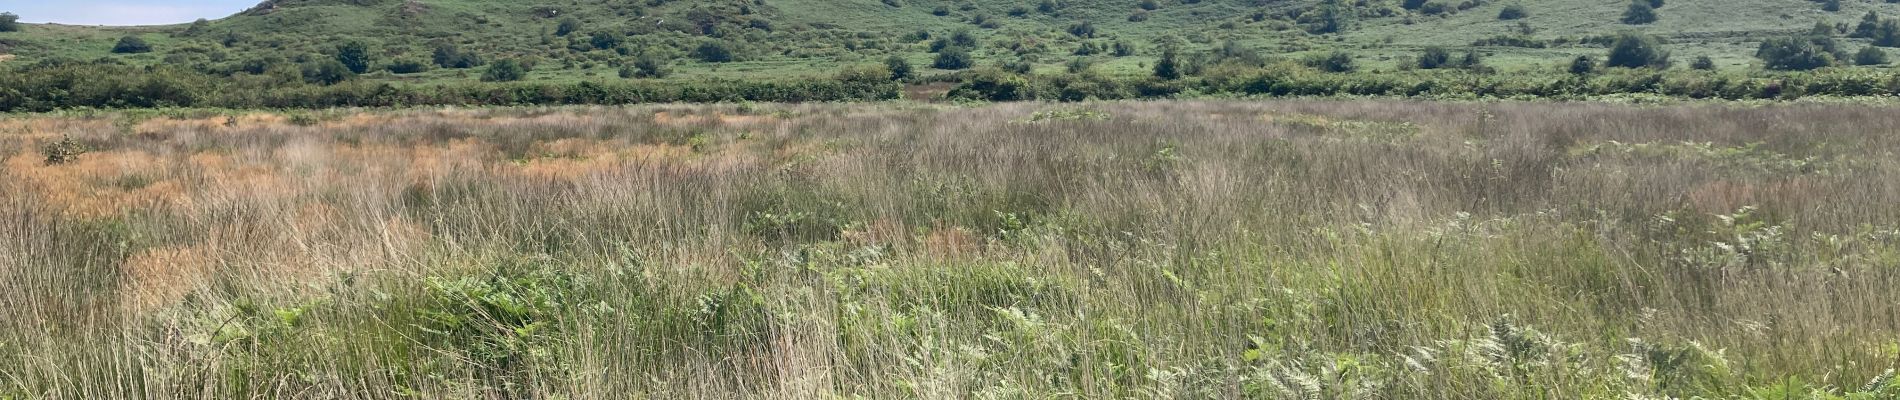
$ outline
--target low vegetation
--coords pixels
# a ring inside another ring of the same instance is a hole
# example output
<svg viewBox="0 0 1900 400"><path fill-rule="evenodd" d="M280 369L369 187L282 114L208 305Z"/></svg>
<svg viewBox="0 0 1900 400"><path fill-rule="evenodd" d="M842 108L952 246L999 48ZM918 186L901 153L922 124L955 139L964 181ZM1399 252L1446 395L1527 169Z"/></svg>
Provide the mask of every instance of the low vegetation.
<svg viewBox="0 0 1900 400"><path fill-rule="evenodd" d="M0 119L0 305L0 398L1452 398L1511 399L1582 398L1890 399L1900 395L1900 290L1900 159L1893 106L1838 103L1630 106L1599 103L1305 101L1022 104L955 107L912 104L643 106L259 113L189 110L63 113ZM1021 76L985 70L1005 85Z"/></svg>

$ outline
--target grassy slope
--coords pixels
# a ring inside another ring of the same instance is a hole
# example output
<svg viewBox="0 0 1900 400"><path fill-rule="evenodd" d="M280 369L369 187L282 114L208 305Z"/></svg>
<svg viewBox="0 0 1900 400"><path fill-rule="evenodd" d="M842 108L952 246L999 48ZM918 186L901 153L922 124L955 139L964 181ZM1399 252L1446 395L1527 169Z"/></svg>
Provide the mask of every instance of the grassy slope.
<svg viewBox="0 0 1900 400"><path fill-rule="evenodd" d="M1747 68L1756 42L1762 37L1804 29L1821 20L1851 24L1868 10L1900 16L1900 4L1851 2L1835 13L1821 11L1819 4L1803 0L1675 0L1659 10L1661 21L1641 27L1616 22L1626 3L1619 1L1499 0L1447 16L1425 16L1404 12L1388 17L1360 16L1341 35L1313 36L1282 20L1248 21L1246 16L1262 11L1275 16L1314 5L1310 0L1264 3L1239 0L1166 1L1143 22L1130 22L1127 17L1139 11L1133 0L1077 0L1066 2L1057 16L1035 13L1035 2L908 0L896 8L875 0L803 0L667 2L651 7L648 2L593 0L536 3L487 0L419 0L420 7L398 0L284 0L274 13L246 12L213 22L198 36L174 35L188 25L130 28L29 25L24 32L1 34L21 63L49 57L93 58L114 56L135 63L158 63L181 48L196 47L236 60L272 53L286 57L324 53L340 40L359 39L375 44L381 60L426 59L430 41L449 40L493 57L527 56L554 62L538 69L534 79L567 80L614 76L608 61L626 58L612 52L575 53L566 49L568 39L549 34L560 19L574 17L584 22L583 34L604 30L630 33L628 47L640 52L655 49L678 60L679 76L756 78L830 73L839 63L863 63L895 53L927 65L924 46L898 39L919 29L940 34L969 28L987 40L981 59L1015 59L998 45L1017 42L1041 45L1033 60L1049 69L1063 63L1079 41L1062 31L1077 20L1094 22L1104 43L1117 38L1140 44L1151 54L1155 39L1174 35L1202 47L1234 39L1267 54L1291 55L1344 48L1375 68L1390 68L1427 45L1466 47L1474 41L1512 31L1518 22L1495 20L1498 10L1513 2L1527 6L1538 39L1579 38L1636 29L1672 38L1678 61L1707 54L1727 68ZM718 17L730 40L742 44L748 61L716 66L694 62L683 53L703 38L687 20L697 9ZM1600 48L1575 46L1548 49L1488 48L1492 63L1507 69L1553 65L1577 54L1601 54ZM156 54L112 55L106 51L120 35L138 33L160 49ZM1148 57L1103 60L1106 70L1133 73L1146 68ZM469 71L438 71L402 79L417 80L471 79ZM968 21L979 14L1002 21L996 29L978 29ZM229 50L217 44L229 32L247 39ZM744 28L752 19L770 22L771 31ZM1019 5L1033 11L1021 17L1008 16L1008 10ZM1373 2L1359 9L1397 8L1390 3ZM935 16L930 12L940 6L950 7L951 16ZM560 9L562 16L546 17L538 8ZM848 51L846 43L865 45Z"/></svg>

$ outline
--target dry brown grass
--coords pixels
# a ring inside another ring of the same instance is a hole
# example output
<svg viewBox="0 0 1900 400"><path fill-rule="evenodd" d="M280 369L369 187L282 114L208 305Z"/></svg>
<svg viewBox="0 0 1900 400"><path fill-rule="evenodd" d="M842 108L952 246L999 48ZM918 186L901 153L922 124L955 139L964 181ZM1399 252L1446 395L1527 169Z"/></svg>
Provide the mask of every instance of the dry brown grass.
<svg viewBox="0 0 1900 400"><path fill-rule="evenodd" d="M916 105L454 109L132 120L25 116L0 122L0 397L579 398L1079 397L1586 398L1636 396L1750 396L1800 378L1804 394L1848 395L1900 361L1900 232L1899 113L1883 107L1831 105L1637 107L1605 104L1291 101L1023 104L954 108ZM528 298L556 293L530 326L510 325L493 310L455 314L490 297ZM48 166L35 149L66 136L95 148L75 162ZM1709 368L1657 372L1641 358L1651 349ZM434 326L442 314L481 321L461 331ZM1498 320L1535 328L1543 336L1501 335ZM1484 345L1507 342L1523 353L1501 360Z"/></svg>

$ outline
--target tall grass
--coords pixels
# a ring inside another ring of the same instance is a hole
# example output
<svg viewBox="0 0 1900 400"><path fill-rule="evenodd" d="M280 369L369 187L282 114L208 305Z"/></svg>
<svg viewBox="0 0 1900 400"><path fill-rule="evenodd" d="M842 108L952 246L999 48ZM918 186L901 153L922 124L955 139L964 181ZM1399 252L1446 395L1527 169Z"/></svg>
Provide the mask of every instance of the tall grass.
<svg viewBox="0 0 1900 400"><path fill-rule="evenodd" d="M1886 107L1827 105L1637 107L1587 103L1450 103L1371 101L1017 104L956 108L903 104L462 109L157 118L129 115L14 118L0 127L0 398L967 398L1116 397L1151 398L1892 398L1900 347L1900 209L1899 114ZM37 150L69 136L92 151L55 165Z"/></svg>

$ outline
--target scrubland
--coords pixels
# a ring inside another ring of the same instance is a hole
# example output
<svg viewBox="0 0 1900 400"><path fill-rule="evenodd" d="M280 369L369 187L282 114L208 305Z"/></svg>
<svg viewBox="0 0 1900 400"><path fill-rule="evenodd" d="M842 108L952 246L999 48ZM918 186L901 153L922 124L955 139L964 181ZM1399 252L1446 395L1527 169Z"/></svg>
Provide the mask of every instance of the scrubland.
<svg viewBox="0 0 1900 400"><path fill-rule="evenodd" d="M1564 103L1289 100L1262 102L1021 103L958 107L913 104L637 106L249 113L192 112L19 115L0 121L0 398L1500 398L1893 398L1900 395L1900 177L1900 112L1880 105L1699 103L1665 106Z"/></svg>

